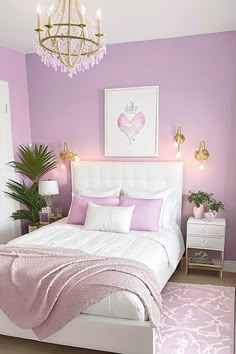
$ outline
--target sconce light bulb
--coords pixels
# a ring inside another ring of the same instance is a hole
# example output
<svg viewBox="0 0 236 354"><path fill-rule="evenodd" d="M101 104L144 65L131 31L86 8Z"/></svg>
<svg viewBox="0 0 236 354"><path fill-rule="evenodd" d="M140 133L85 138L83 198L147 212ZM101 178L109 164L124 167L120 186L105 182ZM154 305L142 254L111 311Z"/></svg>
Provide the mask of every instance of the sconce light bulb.
<svg viewBox="0 0 236 354"><path fill-rule="evenodd" d="M75 162L79 162L80 160L79 156L77 154L74 159Z"/></svg>
<svg viewBox="0 0 236 354"><path fill-rule="evenodd" d="M203 163L201 163L199 167L200 170L204 170L205 168Z"/></svg>
<svg viewBox="0 0 236 354"><path fill-rule="evenodd" d="M181 152L179 150L176 154L176 158L179 159L180 159L181 155Z"/></svg>
<svg viewBox="0 0 236 354"><path fill-rule="evenodd" d="M173 147L176 148L178 147L178 144L175 139L172 144Z"/></svg>
<svg viewBox="0 0 236 354"><path fill-rule="evenodd" d="M63 163L60 164L60 169L65 170L66 169L66 165Z"/></svg>

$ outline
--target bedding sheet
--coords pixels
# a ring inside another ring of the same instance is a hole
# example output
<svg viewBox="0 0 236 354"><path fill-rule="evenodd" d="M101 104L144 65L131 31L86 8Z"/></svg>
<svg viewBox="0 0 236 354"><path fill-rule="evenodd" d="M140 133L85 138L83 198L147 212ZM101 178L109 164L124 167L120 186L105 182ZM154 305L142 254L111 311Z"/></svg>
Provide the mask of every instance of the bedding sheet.
<svg viewBox="0 0 236 354"><path fill-rule="evenodd" d="M20 237L8 243L14 245L34 246L41 245L55 247L60 247L81 250L95 255L119 257L136 260L145 264L151 268L157 276L161 291L177 266L184 252L184 245L182 235L178 226L174 229L162 229L158 232L146 232L132 231L128 234L93 231L84 231L82 226L67 224L66 218L57 222L39 229L29 234ZM147 315L141 301L135 294L125 291L121 291L112 294L106 297L97 303L87 308L83 313L102 316L138 320L147 320Z"/></svg>

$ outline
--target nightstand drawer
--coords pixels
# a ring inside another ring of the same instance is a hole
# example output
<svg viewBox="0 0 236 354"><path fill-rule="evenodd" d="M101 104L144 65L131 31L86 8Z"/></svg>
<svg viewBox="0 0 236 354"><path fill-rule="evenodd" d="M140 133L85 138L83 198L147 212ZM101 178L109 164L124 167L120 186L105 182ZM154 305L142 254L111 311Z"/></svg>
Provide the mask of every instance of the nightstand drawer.
<svg viewBox="0 0 236 354"><path fill-rule="evenodd" d="M190 248L208 249L224 251L224 238L207 237L199 236L194 236L188 235L187 243L187 247Z"/></svg>
<svg viewBox="0 0 236 354"><path fill-rule="evenodd" d="M193 235L198 235L215 236L224 237L225 233L225 227L221 225L210 225L206 223L207 224L188 224L188 234Z"/></svg>

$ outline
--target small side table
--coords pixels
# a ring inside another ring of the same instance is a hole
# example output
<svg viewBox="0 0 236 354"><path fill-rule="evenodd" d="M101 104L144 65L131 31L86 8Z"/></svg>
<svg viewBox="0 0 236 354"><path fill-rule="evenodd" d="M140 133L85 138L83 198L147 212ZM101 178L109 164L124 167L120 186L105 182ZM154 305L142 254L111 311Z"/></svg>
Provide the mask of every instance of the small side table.
<svg viewBox="0 0 236 354"><path fill-rule="evenodd" d="M49 222L47 223L41 223L39 224L39 228L41 228L48 225L60 220L64 217L62 216L56 216L52 214L52 215L49 216Z"/></svg>
<svg viewBox="0 0 236 354"><path fill-rule="evenodd" d="M210 221L206 221L203 219L197 219L193 217L188 218L187 227L186 252L186 274L188 274L188 268L203 269L209 269L221 272L220 273L220 276L222 279L223 273L224 253L225 239L226 222L224 218L216 218ZM194 263L188 260L188 250L190 249L211 250L220 252L220 260L219 264Z"/></svg>
<svg viewBox="0 0 236 354"><path fill-rule="evenodd" d="M60 216L50 215L49 220L49 224L50 224L57 221L62 219L63 217L64 216Z"/></svg>

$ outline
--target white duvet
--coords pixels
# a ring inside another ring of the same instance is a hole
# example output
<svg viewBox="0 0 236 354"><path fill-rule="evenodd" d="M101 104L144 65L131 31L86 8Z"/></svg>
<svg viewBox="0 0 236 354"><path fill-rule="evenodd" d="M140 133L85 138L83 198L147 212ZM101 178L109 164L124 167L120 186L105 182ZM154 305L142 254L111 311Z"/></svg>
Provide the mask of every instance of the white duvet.
<svg viewBox="0 0 236 354"><path fill-rule="evenodd" d="M81 226L71 225L67 224L65 218L59 222L49 225L31 233L18 238L8 244L21 245L39 245L77 249L93 254L105 256L112 256L133 259L142 262L151 268L157 276L161 291L177 266L184 252L184 245L182 235L178 225L174 230L166 229L162 229L158 232L144 232L132 231L128 234L123 234L93 231L84 231ZM124 291L111 294L99 302L87 308L83 313L109 317L124 318L136 320L146 320L147 318L144 308L141 301L135 294Z"/></svg>

